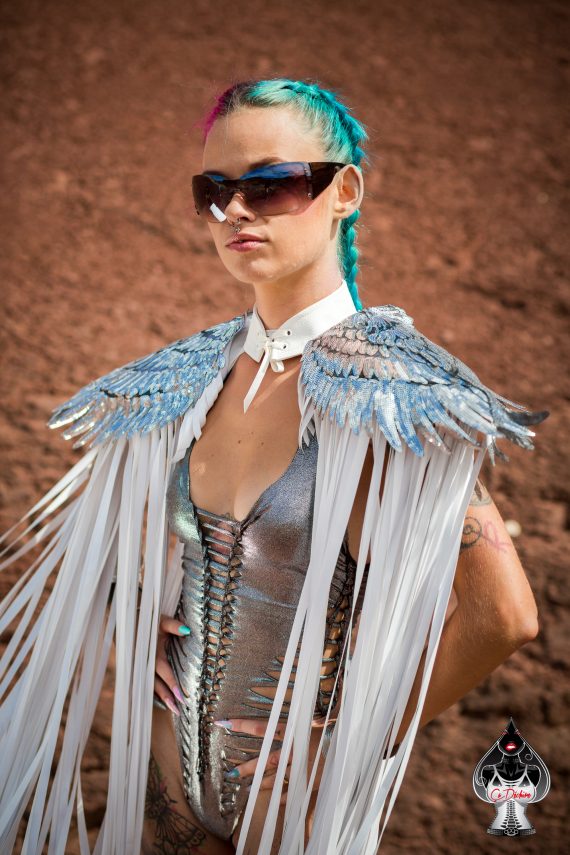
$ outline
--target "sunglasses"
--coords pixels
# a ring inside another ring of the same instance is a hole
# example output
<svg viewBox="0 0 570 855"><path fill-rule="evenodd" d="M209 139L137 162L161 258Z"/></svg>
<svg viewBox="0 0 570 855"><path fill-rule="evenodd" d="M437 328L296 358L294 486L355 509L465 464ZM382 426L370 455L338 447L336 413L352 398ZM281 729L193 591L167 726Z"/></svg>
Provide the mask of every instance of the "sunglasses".
<svg viewBox="0 0 570 855"><path fill-rule="evenodd" d="M257 214L268 216L303 211L331 183L336 173L348 164L332 162L292 162L267 165L247 173L237 179L230 179L211 173L203 173L192 177L192 191L197 214L205 216L209 222L223 222L225 209L237 192L242 196L246 205Z"/></svg>

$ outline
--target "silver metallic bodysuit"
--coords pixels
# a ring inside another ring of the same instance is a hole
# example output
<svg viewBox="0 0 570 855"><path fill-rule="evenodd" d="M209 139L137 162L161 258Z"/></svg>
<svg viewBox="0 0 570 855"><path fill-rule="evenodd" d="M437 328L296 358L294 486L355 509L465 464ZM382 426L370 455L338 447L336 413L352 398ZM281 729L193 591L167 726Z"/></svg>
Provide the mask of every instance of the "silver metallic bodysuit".
<svg viewBox="0 0 570 855"><path fill-rule="evenodd" d="M188 703L179 705L181 716L172 715L181 764L183 784L189 805L201 825L219 838L230 839L249 795L246 790L254 775L234 780L227 774L237 765L259 755L263 737L236 732L213 724L214 720L238 718L268 718L310 557L318 440L313 434L309 443L299 447L284 474L261 494L243 521L213 513L194 505L190 497L189 458L195 439L173 471L167 494L167 510L170 527L183 543L183 583L176 616L192 629L188 637L170 636L168 658ZM331 695L352 604L356 564L349 554L346 531L330 588L320 685L314 715L323 717L330 703L336 704L342 672L334 699ZM280 720L285 721L293 684L291 679ZM360 610L367 574L366 568L356 610ZM275 739L270 750L278 750L282 743Z"/></svg>

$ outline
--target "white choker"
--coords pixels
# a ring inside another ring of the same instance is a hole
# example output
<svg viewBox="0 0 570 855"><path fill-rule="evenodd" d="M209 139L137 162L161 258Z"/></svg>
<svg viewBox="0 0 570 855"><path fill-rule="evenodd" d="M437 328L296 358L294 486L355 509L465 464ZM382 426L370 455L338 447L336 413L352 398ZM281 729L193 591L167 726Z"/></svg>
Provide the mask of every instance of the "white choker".
<svg viewBox="0 0 570 855"><path fill-rule="evenodd" d="M306 343L357 311L345 280L341 284L335 291L298 312L276 329L266 330L254 305L243 349L253 359L258 362L262 359L260 367L244 399L244 413L246 412L261 383L269 364L276 373L284 371L283 360L301 354Z"/></svg>

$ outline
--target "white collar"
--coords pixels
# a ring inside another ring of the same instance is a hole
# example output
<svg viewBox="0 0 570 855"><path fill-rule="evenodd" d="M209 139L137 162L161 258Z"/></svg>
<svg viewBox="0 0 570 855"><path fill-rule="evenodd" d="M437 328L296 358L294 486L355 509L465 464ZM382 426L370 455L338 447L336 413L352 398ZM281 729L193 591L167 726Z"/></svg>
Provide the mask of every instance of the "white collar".
<svg viewBox="0 0 570 855"><path fill-rule="evenodd" d="M306 343L357 311L345 279L340 286L330 294L306 307L286 321L277 329L266 330L254 305L243 349L253 359L258 362L262 359L260 367L244 399L244 413L246 412L262 381L268 366L278 373L284 371L283 360L301 354Z"/></svg>

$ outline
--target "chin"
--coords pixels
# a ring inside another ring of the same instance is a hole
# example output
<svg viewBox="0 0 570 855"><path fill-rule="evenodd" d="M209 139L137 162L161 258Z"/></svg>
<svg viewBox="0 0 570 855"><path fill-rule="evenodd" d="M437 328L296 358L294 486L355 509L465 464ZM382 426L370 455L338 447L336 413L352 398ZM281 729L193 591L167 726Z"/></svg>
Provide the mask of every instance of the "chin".
<svg viewBox="0 0 570 855"><path fill-rule="evenodd" d="M253 285L261 284L265 282L282 279L286 272L267 265L259 265L252 261L252 263L245 263L237 266L227 267L228 271L239 281L246 284Z"/></svg>

